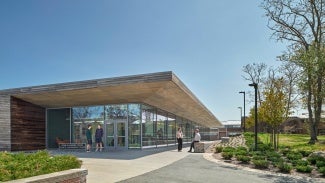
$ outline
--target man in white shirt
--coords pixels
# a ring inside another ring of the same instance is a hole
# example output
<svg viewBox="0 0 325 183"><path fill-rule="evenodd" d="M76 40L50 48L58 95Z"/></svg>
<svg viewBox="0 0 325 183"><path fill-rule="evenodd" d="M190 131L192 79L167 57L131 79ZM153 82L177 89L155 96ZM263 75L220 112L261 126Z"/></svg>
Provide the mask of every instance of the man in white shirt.
<svg viewBox="0 0 325 183"><path fill-rule="evenodd" d="M199 129L196 129L195 131L195 135L190 147L190 150L187 152L192 152L192 147L194 150L194 144L195 142L199 142L201 138L199 131Z"/></svg>

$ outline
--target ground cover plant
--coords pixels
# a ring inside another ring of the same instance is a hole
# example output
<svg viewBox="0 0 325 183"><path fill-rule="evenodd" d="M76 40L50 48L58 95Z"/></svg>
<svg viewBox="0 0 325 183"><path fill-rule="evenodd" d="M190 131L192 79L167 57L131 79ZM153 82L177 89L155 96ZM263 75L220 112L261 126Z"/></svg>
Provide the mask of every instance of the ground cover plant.
<svg viewBox="0 0 325 183"><path fill-rule="evenodd" d="M39 151L34 153L16 153L0 152L0 182L3 181L15 180L18 179L45 174L81 167L82 162L75 157L70 155L55 156L51 156L47 151Z"/></svg>
<svg viewBox="0 0 325 183"><path fill-rule="evenodd" d="M221 148L217 146L215 147L216 153L221 152L224 159L231 160L234 162L245 164L260 169L268 169L271 171L286 173L299 172L305 174L316 174L325 176L325 156L320 154L314 153L320 151L325 151L325 136L319 136L319 141L314 145L308 144L308 138L311 138L307 135L280 134L279 139L280 144L278 150L274 150L270 144L269 139L270 134L258 134L258 148L256 151L254 148L254 133L249 133L244 133L244 135L247 147L223 147Z"/></svg>

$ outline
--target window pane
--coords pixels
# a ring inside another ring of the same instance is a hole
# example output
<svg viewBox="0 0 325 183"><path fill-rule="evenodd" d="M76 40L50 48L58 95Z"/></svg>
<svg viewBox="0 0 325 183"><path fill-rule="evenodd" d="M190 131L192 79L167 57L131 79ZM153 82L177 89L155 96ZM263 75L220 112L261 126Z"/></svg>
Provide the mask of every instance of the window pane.
<svg viewBox="0 0 325 183"><path fill-rule="evenodd" d="M72 108L73 128L73 141L77 143L86 143L86 132L88 124L92 124L92 129L91 129L93 138L98 124L103 125L104 119L104 107L102 106L92 106L88 107L76 107Z"/></svg>
<svg viewBox="0 0 325 183"><path fill-rule="evenodd" d="M168 144L176 144L176 116L172 114L168 114L168 123L167 136Z"/></svg>
<svg viewBox="0 0 325 183"><path fill-rule="evenodd" d="M157 140L157 145L163 145L167 144L167 121L167 113L161 110L158 110L157 113L157 134L156 132Z"/></svg>
<svg viewBox="0 0 325 183"><path fill-rule="evenodd" d="M156 122L156 115L155 108L149 107L151 106L142 105L142 142L142 146L156 146L156 139L155 135L156 127L155 120Z"/></svg>
<svg viewBox="0 0 325 183"><path fill-rule="evenodd" d="M127 118L127 106L126 104L122 104L120 105L108 105L105 107L106 117L105 119L110 120L110 119L115 120L113 119L117 120L122 119L126 120Z"/></svg>
<svg viewBox="0 0 325 183"><path fill-rule="evenodd" d="M129 117L128 115L129 137L129 148L140 148L141 146L141 137L140 130L141 132L140 114L140 104L129 104L128 107Z"/></svg>

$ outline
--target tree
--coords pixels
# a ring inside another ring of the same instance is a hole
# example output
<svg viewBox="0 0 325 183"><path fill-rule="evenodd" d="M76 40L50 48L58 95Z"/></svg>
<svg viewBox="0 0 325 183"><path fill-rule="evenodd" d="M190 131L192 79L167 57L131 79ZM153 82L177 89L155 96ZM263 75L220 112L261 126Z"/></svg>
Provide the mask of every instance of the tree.
<svg viewBox="0 0 325 183"><path fill-rule="evenodd" d="M258 90L258 99L260 105L262 100L261 98L260 85L261 87L260 83L262 83L264 78L263 78L265 74L266 68L267 70L267 65L264 63L255 63L251 64L248 64L243 67L243 71L246 75L241 76L246 80L251 82L252 83L256 83L259 85Z"/></svg>
<svg viewBox="0 0 325 183"><path fill-rule="evenodd" d="M271 87L268 87L264 89L263 95L265 96L265 100L262 103L259 109L260 116L261 120L265 121L266 122L270 125L272 129L271 142L273 142L273 146L276 150L278 146L276 135L277 134L279 125L283 122L286 116L286 95L284 94L283 87L285 83L283 78L279 78L277 79L272 79L270 82L272 83Z"/></svg>
<svg viewBox="0 0 325 183"><path fill-rule="evenodd" d="M300 85L300 90L307 100L305 100L309 114L309 121L310 127L311 139L317 140L318 125L319 125L321 117L323 100L324 97L325 87L324 83L325 79L325 49L324 47L316 49L312 44L308 51L302 51L296 53L295 57L291 57L293 61L305 68L302 73Z"/></svg>
<svg viewBox="0 0 325 183"><path fill-rule="evenodd" d="M322 106L324 94L324 77L325 67L323 55L321 52L323 50L325 21L324 17L325 13L325 0L264 0L261 5L261 6L265 11L269 21L268 26L273 32L273 36L279 41L286 41L289 43L288 48L288 53L286 54L293 55L298 53L300 60L287 59L301 67L302 70L306 77L302 85L305 89L307 107L309 115L310 128L311 130L309 143L314 144L317 139L317 131L320 120ZM317 60L313 68L309 64L312 60ZM311 58L310 55L314 55Z"/></svg>
<svg viewBox="0 0 325 183"><path fill-rule="evenodd" d="M301 71L300 67L297 67L294 63L290 62L283 62L285 63L281 65L279 69L282 74L283 74L284 84L284 93L288 94L287 95L286 106L286 115L284 116L288 117L292 112L292 109L296 108L298 104L298 100L300 96L298 90L298 83L300 79L301 75L300 73Z"/></svg>

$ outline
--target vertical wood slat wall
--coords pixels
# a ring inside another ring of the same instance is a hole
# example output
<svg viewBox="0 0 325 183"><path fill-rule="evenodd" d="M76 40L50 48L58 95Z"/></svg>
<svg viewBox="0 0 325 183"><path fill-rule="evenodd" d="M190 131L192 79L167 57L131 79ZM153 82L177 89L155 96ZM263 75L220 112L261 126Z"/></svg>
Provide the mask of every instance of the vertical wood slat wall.
<svg viewBox="0 0 325 183"><path fill-rule="evenodd" d="M11 135L10 128L10 96L8 95L0 95L0 151L4 151L5 150L9 151L11 150L10 147L11 142L10 139Z"/></svg>
<svg viewBox="0 0 325 183"><path fill-rule="evenodd" d="M14 97L11 97L11 151L33 150L46 149L46 123L45 125L46 117L46 112L45 108L30 103Z"/></svg>

